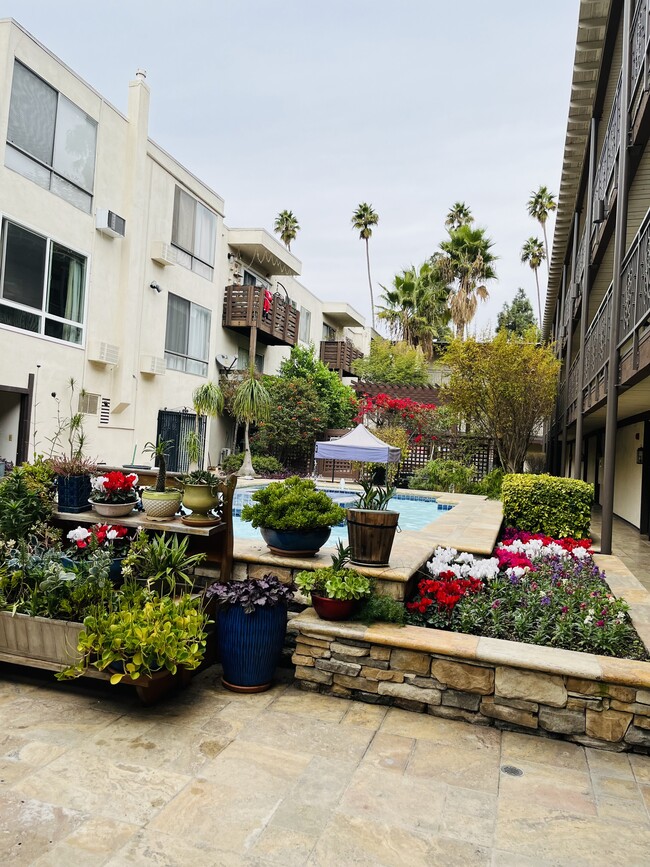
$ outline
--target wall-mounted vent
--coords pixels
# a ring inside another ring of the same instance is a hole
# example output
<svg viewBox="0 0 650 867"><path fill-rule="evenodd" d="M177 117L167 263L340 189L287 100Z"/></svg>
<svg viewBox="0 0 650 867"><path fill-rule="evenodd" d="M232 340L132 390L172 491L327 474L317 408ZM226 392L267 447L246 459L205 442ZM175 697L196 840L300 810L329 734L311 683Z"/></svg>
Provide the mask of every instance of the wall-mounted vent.
<svg viewBox="0 0 650 867"><path fill-rule="evenodd" d="M119 362L119 346L101 341L90 347L88 354L88 360L94 362L115 365Z"/></svg>
<svg viewBox="0 0 650 867"><path fill-rule="evenodd" d="M78 407L78 412L84 414L97 415L99 407L100 395L83 391L79 394Z"/></svg>
<svg viewBox="0 0 650 867"><path fill-rule="evenodd" d="M166 371L166 363L164 358L148 355L142 355L140 358L140 373L147 375L164 375Z"/></svg>
<svg viewBox="0 0 650 867"><path fill-rule="evenodd" d="M158 264L164 266L175 265L177 262L177 256L175 248L170 244L160 241L156 241L152 243L151 252L151 258Z"/></svg>
<svg viewBox="0 0 650 867"><path fill-rule="evenodd" d="M98 209L96 213L96 229L106 236L113 238L125 237L125 232L126 222L124 218L107 209Z"/></svg>
<svg viewBox="0 0 650 867"><path fill-rule="evenodd" d="M101 398L101 401L99 417L99 425L107 425L110 423L111 411L111 402L110 398Z"/></svg>

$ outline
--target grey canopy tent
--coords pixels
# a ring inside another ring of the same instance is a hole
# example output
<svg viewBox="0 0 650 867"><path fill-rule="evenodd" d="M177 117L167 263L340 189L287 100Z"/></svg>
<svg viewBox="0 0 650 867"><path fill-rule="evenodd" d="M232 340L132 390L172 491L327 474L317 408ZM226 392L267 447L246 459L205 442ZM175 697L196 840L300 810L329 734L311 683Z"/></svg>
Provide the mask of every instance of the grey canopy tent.
<svg viewBox="0 0 650 867"><path fill-rule="evenodd" d="M371 462L376 463L395 463L401 461L401 450L382 441L372 433L364 425L359 424L354 430L337 439L326 441L317 441L315 448L315 459L319 460Z"/></svg>

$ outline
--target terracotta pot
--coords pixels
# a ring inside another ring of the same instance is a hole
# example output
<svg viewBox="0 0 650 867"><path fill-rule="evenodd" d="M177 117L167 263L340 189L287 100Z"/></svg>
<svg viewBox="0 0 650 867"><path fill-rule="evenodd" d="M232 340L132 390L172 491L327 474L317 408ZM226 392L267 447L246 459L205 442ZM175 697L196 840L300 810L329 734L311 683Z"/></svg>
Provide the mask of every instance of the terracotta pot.
<svg viewBox="0 0 650 867"><path fill-rule="evenodd" d="M311 595L312 604L318 616L322 619L332 621L349 620L355 612L358 605L358 600L337 600L315 595L313 592Z"/></svg>

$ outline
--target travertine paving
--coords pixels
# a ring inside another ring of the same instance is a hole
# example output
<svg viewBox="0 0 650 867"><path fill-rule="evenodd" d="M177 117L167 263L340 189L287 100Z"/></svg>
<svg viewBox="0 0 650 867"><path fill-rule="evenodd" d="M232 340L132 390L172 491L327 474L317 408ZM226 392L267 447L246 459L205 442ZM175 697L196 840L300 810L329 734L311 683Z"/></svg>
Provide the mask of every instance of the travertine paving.
<svg viewBox="0 0 650 867"><path fill-rule="evenodd" d="M650 757L591 750L573 744L304 692L285 684L257 696L237 696L220 688L217 667L200 674L186 691L151 709L141 708L127 688L112 688L103 683L59 685L43 676L4 666L0 673L0 864L84 867L88 865L154 865L203 867L209 865L473 865L647 865L650 861Z"/></svg>

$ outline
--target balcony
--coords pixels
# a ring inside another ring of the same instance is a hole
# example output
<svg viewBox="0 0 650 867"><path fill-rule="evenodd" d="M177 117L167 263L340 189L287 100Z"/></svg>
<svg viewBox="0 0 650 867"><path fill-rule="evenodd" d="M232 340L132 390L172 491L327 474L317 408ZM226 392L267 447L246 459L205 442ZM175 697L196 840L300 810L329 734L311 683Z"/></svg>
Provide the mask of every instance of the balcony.
<svg viewBox="0 0 650 867"><path fill-rule="evenodd" d="M622 79L620 75L617 85L594 180L592 215L592 227L591 248L589 260L594 261L601 241L612 229L609 218L612 213L616 201L617 187L617 172L620 141L621 107L621 87Z"/></svg>
<svg viewBox="0 0 650 867"><path fill-rule="evenodd" d="M631 139L632 144L640 144L639 133L645 117L650 87L650 64L649 60L650 44L650 32L649 7L648 0L639 0L632 23L630 38L630 73L629 104Z"/></svg>
<svg viewBox="0 0 650 867"><path fill-rule="evenodd" d="M324 363L332 370L336 370L340 376L353 376L352 366L353 362L358 359L363 357L363 352L355 347L350 340L323 340L320 344L320 360Z"/></svg>
<svg viewBox="0 0 650 867"><path fill-rule="evenodd" d="M584 384L585 385L584 410L588 411L605 398L607 393L607 370L609 354L611 317L612 313L612 286L610 285L587 331L585 341Z"/></svg>
<svg viewBox="0 0 650 867"><path fill-rule="evenodd" d="M222 322L223 328L228 328L242 334L249 334L252 328L257 328L257 340L261 343L269 345L294 346L298 339L300 313L279 293L273 294L270 311L263 313L264 289L258 286L246 285L232 285L225 288Z"/></svg>

